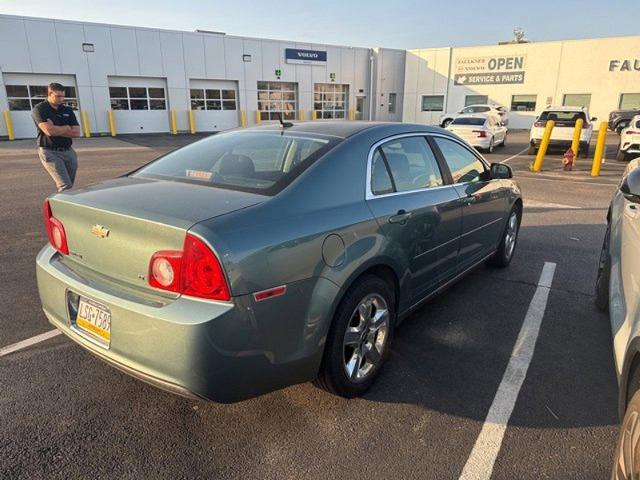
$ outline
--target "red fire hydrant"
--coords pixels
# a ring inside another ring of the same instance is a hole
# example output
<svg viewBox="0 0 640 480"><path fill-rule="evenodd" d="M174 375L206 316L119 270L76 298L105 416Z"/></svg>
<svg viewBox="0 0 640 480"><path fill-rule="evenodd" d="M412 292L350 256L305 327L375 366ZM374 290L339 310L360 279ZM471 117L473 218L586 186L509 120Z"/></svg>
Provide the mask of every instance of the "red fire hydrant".
<svg viewBox="0 0 640 480"><path fill-rule="evenodd" d="M572 171L572 169L574 162L574 155L573 150L570 148L564 153L563 158L564 171Z"/></svg>

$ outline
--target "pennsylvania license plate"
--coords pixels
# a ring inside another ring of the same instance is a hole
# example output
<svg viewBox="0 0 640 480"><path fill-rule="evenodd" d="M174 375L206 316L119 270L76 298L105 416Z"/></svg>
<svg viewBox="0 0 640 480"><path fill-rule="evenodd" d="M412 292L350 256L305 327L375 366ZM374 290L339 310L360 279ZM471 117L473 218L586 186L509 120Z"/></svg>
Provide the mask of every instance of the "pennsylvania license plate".
<svg viewBox="0 0 640 480"><path fill-rule="evenodd" d="M75 322L78 328L100 341L109 345L110 341L111 314L109 308L99 303L85 297L81 296L79 300L77 317Z"/></svg>

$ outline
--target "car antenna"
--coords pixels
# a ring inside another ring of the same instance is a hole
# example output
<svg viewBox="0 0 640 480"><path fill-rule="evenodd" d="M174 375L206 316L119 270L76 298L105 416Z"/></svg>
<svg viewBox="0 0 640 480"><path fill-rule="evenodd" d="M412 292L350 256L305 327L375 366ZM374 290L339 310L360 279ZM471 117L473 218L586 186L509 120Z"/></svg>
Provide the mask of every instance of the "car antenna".
<svg viewBox="0 0 640 480"><path fill-rule="evenodd" d="M281 128L293 127L292 126L294 125L290 122L283 122L281 114L281 112L276 112Z"/></svg>

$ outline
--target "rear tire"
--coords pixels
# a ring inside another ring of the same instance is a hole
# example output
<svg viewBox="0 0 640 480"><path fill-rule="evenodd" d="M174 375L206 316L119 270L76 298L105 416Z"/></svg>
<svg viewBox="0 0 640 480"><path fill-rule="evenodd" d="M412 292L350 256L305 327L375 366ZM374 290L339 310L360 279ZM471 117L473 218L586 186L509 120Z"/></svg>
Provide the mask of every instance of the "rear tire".
<svg viewBox="0 0 640 480"><path fill-rule="evenodd" d="M596 306L599 310L604 312L608 311L609 303L609 288L611 265L611 261L609 253L610 233L610 225L608 225L606 231L601 251L595 287L595 297L594 301Z"/></svg>
<svg viewBox="0 0 640 480"><path fill-rule="evenodd" d="M535 155L537 154L537 150L535 146L530 144L529 146L528 153L526 154L531 155Z"/></svg>
<svg viewBox="0 0 640 480"><path fill-rule="evenodd" d="M444 119L441 125L442 128L446 128L452 121L452 119Z"/></svg>
<svg viewBox="0 0 640 480"><path fill-rule="evenodd" d="M626 161L626 153L619 149L616 155L616 161Z"/></svg>
<svg viewBox="0 0 640 480"><path fill-rule="evenodd" d="M508 217L500 243L495 253L487 262L491 266L499 268L504 268L509 265L514 255L517 242L521 218L520 206L514 205Z"/></svg>
<svg viewBox="0 0 640 480"><path fill-rule="evenodd" d="M637 471L637 467L640 462L640 435L637 433L640 432L640 389L633 394L633 395L627 406L617 440L613 466L611 476L611 480L627 480L631 478L630 471Z"/></svg>
<svg viewBox="0 0 640 480"><path fill-rule="evenodd" d="M493 153L494 149L494 140L493 136L490 140L489 147L484 151L487 153Z"/></svg>
<svg viewBox="0 0 640 480"><path fill-rule="evenodd" d="M389 354L396 317L395 306L395 296L390 285L379 277L372 275L366 275L355 282L343 297L336 311L327 337L323 359L315 385L331 393L347 398L353 398L363 394L372 386Z"/></svg>
<svg viewBox="0 0 640 480"><path fill-rule="evenodd" d="M590 144L588 143L581 143L579 147L579 155L583 158L588 158L589 156Z"/></svg>
<svg viewBox="0 0 640 480"><path fill-rule="evenodd" d="M505 135L502 142L501 142L499 146L501 147L505 147L506 145L507 134L505 132Z"/></svg>

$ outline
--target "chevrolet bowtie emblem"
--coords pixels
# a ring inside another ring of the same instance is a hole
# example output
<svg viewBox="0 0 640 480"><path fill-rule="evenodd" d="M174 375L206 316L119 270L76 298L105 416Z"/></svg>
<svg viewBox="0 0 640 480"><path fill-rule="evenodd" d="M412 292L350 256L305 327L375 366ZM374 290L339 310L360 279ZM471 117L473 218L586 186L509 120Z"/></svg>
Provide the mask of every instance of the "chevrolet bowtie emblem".
<svg viewBox="0 0 640 480"><path fill-rule="evenodd" d="M91 228L91 233L96 236L100 238L106 238L108 235L110 230L101 225L97 224Z"/></svg>

